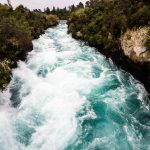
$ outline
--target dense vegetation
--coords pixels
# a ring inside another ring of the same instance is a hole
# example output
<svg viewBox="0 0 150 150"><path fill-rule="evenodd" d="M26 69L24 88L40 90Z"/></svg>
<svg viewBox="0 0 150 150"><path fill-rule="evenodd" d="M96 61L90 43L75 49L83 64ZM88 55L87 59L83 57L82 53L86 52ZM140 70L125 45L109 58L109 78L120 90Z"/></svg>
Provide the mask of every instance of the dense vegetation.
<svg viewBox="0 0 150 150"><path fill-rule="evenodd" d="M68 18L69 14L69 9L68 11L66 7L62 9L61 8L57 8L53 7L53 8L51 11L49 7L45 8L47 9L44 9L45 14L50 14L57 15L60 20L66 20Z"/></svg>
<svg viewBox="0 0 150 150"><path fill-rule="evenodd" d="M19 6L14 10L13 10L11 6L5 5L0 4L0 56L0 89L2 89L6 86L10 79L11 68L15 66L16 66L16 62L20 59L24 60L28 51L33 49L32 48L32 39L37 38L41 34L45 32L43 31L47 28L58 24L58 20L57 16L50 14L49 15L45 14L40 11L31 11L21 5Z"/></svg>
<svg viewBox="0 0 150 150"><path fill-rule="evenodd" d="M91 0L86 2L85 8L80 8L73 12L70 16L68 20L69 29L69 33L73 33L72 34L75 38L77 34L77 32L81 39L85 40L86 41L91 45L104 48L108 48L113 47L117 40L123 32L124 32L129 28L133 28L142 26L146 26L149 24L150 18L150 2L147 0ZM147 48L150 49L150 40L149 38L146 44Z"/></svg>
<svg viewBox="0 0 150 150"><path fill-rule="evenodd" d="M57 8L53 7L51 10L48 6L46 9L44 9L45 14L50 14L57 15L58 16L60 20L67 20L71 12L73 12L78 9L81 8L85 7L84 6L82 2L79 3L79 4L75 6L74 4L70 6L67 8L66 7L62 8Z"/></svg>

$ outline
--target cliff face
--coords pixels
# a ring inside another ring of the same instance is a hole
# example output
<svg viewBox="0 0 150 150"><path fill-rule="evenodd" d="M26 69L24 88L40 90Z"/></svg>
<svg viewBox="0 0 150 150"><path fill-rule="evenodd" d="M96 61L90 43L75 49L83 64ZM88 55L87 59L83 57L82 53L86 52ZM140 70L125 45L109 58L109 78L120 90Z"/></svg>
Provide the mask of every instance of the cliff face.
<svg viewBox="0 0 150 150"><path fill-rule="evenodd" d="M127 30L127 32L126 32L122 35L120 39L121 39L121 46L124 52L124 54L134 61L137 62L150 62L150 51L147 50L145 46L145 44L148 34L149 28L147 27L142 27L144 28L139 28L135 30Z"/></svg>
<svg viewBox="0 0 150 150"><path fill-rule="evenodd" d="M133 76L144 84L148 92L150 92L150 54L150 50L146 48L146 46L145 44L148 37L149 27L141 27L139 28L138 28L130 30L128 29L120 38L120 45L121 49L120 53L123 53L120 59L122 59L122 60L126 66L125 68L125 66L121 64L121 67L132 74ZM118 59L116 58L115 59L118 63Z"/></svg>

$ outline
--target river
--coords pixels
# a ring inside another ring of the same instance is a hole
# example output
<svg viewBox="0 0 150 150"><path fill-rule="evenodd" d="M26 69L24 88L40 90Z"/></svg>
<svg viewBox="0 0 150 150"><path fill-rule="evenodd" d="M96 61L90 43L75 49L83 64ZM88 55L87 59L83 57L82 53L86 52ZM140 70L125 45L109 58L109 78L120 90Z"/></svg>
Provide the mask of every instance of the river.
<svg viewBox="0 0 150 150"><path fill-rule="evenodd" d="M41 35L39 39L33 41L34 49L28 55L26 62L18 61L18 68L14 69L12 79L6 91L0 94L0 150L150 150L150 111L148 95L143 86L130 75L119 69L113 64L111 60L106 60L105 57L98 52L93 48L86 45L82 42L74 39L69 35L67 33L67 25L62 23L56 27L46 30L45 34Z"/></svg>

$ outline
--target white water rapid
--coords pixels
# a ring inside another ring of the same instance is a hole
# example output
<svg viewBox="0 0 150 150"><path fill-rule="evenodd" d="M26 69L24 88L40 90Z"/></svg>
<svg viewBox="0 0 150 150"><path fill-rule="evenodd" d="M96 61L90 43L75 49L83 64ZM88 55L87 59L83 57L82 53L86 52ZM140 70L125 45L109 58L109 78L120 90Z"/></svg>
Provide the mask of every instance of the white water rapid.
<svg viewBox="0 0 150 150"><path fill-rule="evenodd" d="M118 70L116 66L110 61L106 60L105 57L98 53L95 49L85 45L81 42L73 39L70 35L67 34L67 24L61 24L56 27L48 29L38 40L33 40L34 48L29 54L26 62L18 61L18 68L13 70L13 76L7 90L0 94L0 150L150 150L150 114L148 102L149 100L143 86L129 75L122 71Z"/></svg>

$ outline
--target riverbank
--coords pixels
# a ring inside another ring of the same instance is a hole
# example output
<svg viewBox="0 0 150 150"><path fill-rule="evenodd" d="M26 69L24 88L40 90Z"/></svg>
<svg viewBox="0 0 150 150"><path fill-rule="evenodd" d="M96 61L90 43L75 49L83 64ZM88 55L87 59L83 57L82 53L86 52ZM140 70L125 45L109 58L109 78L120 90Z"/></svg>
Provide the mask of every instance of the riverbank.
<svg viewBox="0 0 150 150"><path fill-rule="evenodd" d="M49 14L49 15L44 14L44 13L39 10L31 11L23 6L22 5L18 6L14 11L12 7L5 4L5 5L0 4L0 18L1 16L0 25L0 76L0 90L4 90L9 82L11 78L11 69L17 67L17 61L20 60L25 60L26 58L27 53L33 49L33 47L32 40L35 39L39 38L40 35L44 33L44 30L50 27L56 26L58 24L58 20L57 16Z"/></svg>
<svg viewBox="0 0 150 150"><path fill-rule="evenodd" d="M119 41L117 42L116 42L114 46L109 49L102 49L101 47L91 44L93 43L88 43L86 42L84 43L92 47L95 47L97 50L98 51L105 56L106 56L106 59L108 59L110 58L118 68L122 69L127 72L131 74L134 78L142 83L148 93L150 93L150 69L150 63L148 62L136 62L134 61L124 54L124 51L121 46L121 42ZM76 40L81 40L79 36L73 36L73 38L78 39Z"/></svg>
<svg viewBox="0 0 150 150"><path fill-rule="evenodd" d="M85 7L77 8L70 15L68 22L68 33L71 33L74 38L82 40L89 45L94 47L108 58L111 58L116 65L120 68L130 73L145 86L146 90L150 93L150 33L150 28L149 24L150 20L150 14L149 10L150 8L150 4L146 1L142 0L137 2L128 0L124 1L118 0L111 1L87 1Z"/></svg>

